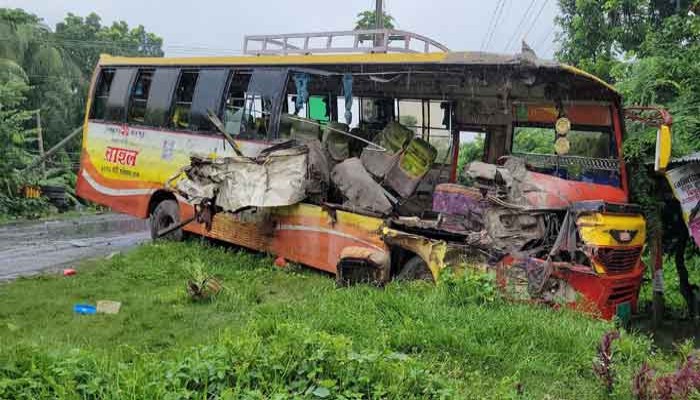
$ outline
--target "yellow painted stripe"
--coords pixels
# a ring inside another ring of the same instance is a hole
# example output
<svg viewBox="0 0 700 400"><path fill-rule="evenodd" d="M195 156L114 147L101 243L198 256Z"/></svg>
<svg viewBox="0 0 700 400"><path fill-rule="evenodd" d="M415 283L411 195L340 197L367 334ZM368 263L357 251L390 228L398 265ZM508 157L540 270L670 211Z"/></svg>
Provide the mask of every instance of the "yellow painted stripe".
<svg viewBox="0 0 700 400"><path fill-rule="evenodd" d="M298 55L276 56L241 56L219 57L176 57L172 58L156 57L124 57L101 54L99 64L103 66L128 65L163 65L167 66L190 65L301 65L324 64L346 64L401 63L435 63L444 60L447 53L439 53L422 53L416 54L412 53L366 54L338 55Z"/></svg>
<svg viewBox="0 0 700 400"><path fill-rule="evenodd" d="M606 82L600 78L592 74L578 68L565 64L560 64L561 68L572 73L592 80L604 86L615 93L620 94L615 87Z"/></svg>

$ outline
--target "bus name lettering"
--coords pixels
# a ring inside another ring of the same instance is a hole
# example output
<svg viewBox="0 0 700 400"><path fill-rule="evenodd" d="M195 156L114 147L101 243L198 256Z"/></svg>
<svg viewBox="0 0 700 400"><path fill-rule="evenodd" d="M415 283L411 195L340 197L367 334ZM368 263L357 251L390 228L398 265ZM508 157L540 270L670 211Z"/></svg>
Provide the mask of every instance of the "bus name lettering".
<svg viewBox="0 0 700 400"><path fill-rule="evenodd" d="M105 160L108 162L122 165L135 166L138 153L138 151L121 148L113 147L109 146L111 147L107 147L105 154Z"/></svg>

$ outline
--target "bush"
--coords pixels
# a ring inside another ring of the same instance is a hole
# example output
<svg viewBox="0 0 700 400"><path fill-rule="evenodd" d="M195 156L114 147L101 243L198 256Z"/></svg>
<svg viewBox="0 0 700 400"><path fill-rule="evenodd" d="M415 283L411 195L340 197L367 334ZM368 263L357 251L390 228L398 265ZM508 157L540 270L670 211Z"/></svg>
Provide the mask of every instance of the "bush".
<svg viewBox="0 0 700 400"><path fill-rule="evenodd" d="M440 282L448 302L453 305L481 304L492 303L500 299L499 294L494 275L489 273L466 269L463 273L457 274L446 268L440 276Z"/></svg>

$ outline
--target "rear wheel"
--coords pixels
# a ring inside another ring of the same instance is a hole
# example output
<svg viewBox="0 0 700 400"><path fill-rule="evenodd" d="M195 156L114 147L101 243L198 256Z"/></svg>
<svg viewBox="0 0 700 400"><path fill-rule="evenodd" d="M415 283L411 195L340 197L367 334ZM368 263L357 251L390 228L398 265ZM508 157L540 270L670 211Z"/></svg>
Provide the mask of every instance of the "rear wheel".
<svg viewBox="0 0 700 400"><path fill-rule="evenodd" d="M403 267L397 275L396 280L402 281L417 280L430 281L430 282L434 281L433 275L425 261L420 256L414 256L405 263Z"/></svg>
<svg viewBox="0 0 700 400"><path fill-rule="evenodd" d="M158 233L163 231L173 226L180 224L180 216L178 202L170 199L161 201L155 208L150 217L151 238L154 240L159 239ZM164 239L174 241L179 241L183 240L184 234L182 229L176 229L161 238Z"/></svg>

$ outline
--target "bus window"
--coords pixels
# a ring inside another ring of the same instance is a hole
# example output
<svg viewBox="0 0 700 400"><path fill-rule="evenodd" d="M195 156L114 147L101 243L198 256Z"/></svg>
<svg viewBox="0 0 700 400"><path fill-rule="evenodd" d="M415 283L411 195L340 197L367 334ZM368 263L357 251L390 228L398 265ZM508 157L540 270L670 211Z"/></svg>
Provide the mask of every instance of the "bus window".
<svg viewBox="0 0 700 400"><path fill-rule="evenodd" d="M428 115L429 119L428 130L428 141L439 152L435 162L446 164L451 164L452 160L450 156L450 150L452 146L451 124L450 115L450 102L431 100L428 103Z"/></svg>
<svg viewBox="0 0 700 400"><path fill-rule="evenodd" d="M110 89L107 101L105 120L117 122L123 122L126 116L126 107L130 91L129 90L133 78L137 71L137 69L125 68L121 68L116 70Z"/></svg>
<svg viewBox="0 0 700 400"><path fill-rule="evenodd" d="M570 143L569 153L566 155L606 159L611 157L611 133L602 131L602 129L590 130L578 130L574 129L568 132L567 137ZM554 142L556 134L553 128L530 127L522 126L516 126L514 129L513 153L518 154L529 153L550 155L554 155Z"/></svg>
<svg viewBox="0 0 700 400"><path fill-rule="evenodd" d="M103 69L100 74L96 88L91 112L90 119L103 120L105 119L106 110L110 89L115 73L115 69Z"/></svg>
<svg viewBox="0 0 700 400"><path fill-rule="evenodd" d="M249 83L251 74L247 73L242 73L238 71L234 71L231 77L224 104L223 121L225 127L225 131L232 136L239 136L245 100L245 92Z"/></svg>
<svg viewBox="0 0 700 400"><path fill-rule="evenodd" d="M179 81L175 93L175 98L171 120L171 126L176 129L188 129L190 125L190 111L194 94L196 83L199 75L198 71L190 71L181 72Z"/></svg>
<svg viewBox="0 0 700 400"><path fill-rule="evenodd" d="M398 107L399 123L400 123L413 131L419 137L423 137L423 102L420 100L408 100L402 99L397 102Z"/></svg>
<svg viewBox="0 0 700 400"><path fill-rule="evenodd" d="M379 130L383 129L386 124L394 120L394 100L385 98L361 98L361 120L363 124L369 125L373 128Z"/></svg>
<svg viewBox="0 0 700 400"><path fill-rule="evenodd" d="M154 74L152 81L146 109L146 114L144 118L144 124L150 126L162 127L167 126L169 114L173 96L174 88L178 79L180 70L177 68L157 68Z"/></svg>
<svg viewBox="0 0 700 400"><path fill-rule="evenodd" d="M220 115L222 98L229 72L227 69L205 69L200 71L192 102L191 112L190 129L194 131L214 131L214 128L208 117L208 112L211 111L216 115Z"/></svg>
<svg viewBox="0 0 700 400"><path fill-rule="evenodd" d="M146 108L153 76L153 70L140 70L136 80L132 88L128 117L128 122L133 123L144 123L144 119L146 112Z"/></svg>
<svg viewBox="0 0 700 400"><path fill-rule="evenodd" d="M262 69L254 71L247 89L241 121L240 136L251 139L263 140L276 137L279 124L283 97L287 80L287 71L282 69Z"/></svg>

